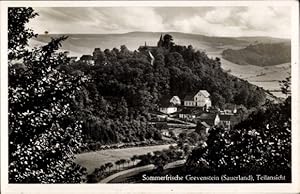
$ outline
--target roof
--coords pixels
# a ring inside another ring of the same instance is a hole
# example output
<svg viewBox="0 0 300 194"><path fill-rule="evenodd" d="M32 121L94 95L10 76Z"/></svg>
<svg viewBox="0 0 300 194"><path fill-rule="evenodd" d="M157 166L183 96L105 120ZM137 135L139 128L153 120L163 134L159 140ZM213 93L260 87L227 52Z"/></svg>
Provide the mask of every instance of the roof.
<svg viewBox="0 0 300 194"><path fill-rule="evenodd" d="M204 127L209 128L211 127L205 122L200 122Z"/></svg>
<svg viewBox="0 0 300 194"><path fill-rule="evenodd" d="M160 115L169 115L167 114L156 110L152 110L148 112L151 114Z"/></svg>
<svg viewBox="0 0 300 194"><path fill-rule="evenodd" d="M201 115L204 111L201 109L197 108L185 107L184 109L179 112L179 114L186 114Z"/></svg>
<svg viewBox="0 0 300 194"><path fill-rule="evenodd" d="M183 109L183 110L178 113L180 114L194 114L192 110L190 109Z"/></svg>
<svg viewBox="0 0 300 194"><path fill-rule="evenodd" d="M215 119L215 118L217 114L215 113L204 113L200 114L198 118L201 119Z"/></svg>
<svg viewBox="0 0 300 194"><path fill-rule="evenodd" d="M215 121L215 119L218 114L214 113L202 113L201 115L196 118L198 119L202 122L205 122L209 125L213 126Z"/></svg>
<svg viewBox="0 0 300 194"><path fill-rule="evenodd" d="M160 99L159 103L160 107L173 107L175 106L171 103L170 102L170 101L173 96L167 95L165 96L164 96Z"/></svg>
<svg viewBox="0 0 300 194"><path fill-rule="evenodd" d="M82 55L80 59L81 60L93 60L93 57L90 55Z"/></svg>
<svg viewBox="0 0 300 194"><path fill-rule="evenodd" d="M157 49L157 46L139 46L138 50L141 51L146 51L153 50Z"/></svg>
<svg viewBox="0 0 300 194"><path fill-rule="evenodd" d="M232 119L232 115L219 115L221 121L231 121Z"/></svg>
<svg viewBox="0 0 300 194"><path fill-rule="evenodd" d="M200 90L199 92L205 97L209 97L211 95L206 91L208 90Z"/></svg>
<svg viewBox="0 0 300 194"><path fill-rule="evenodd" d="M176 98L175 99L180 101L180 100L179 96L175 96L177 95L173 96L169 99L171 100L172 98Z"/></svg>
<svg viewBox="0 0 300 194"><path fill-rule="evenodd" d="M189 94L184 97L184 101L193 101L194 100L194 96L196 95L193 94Z"/></svg>

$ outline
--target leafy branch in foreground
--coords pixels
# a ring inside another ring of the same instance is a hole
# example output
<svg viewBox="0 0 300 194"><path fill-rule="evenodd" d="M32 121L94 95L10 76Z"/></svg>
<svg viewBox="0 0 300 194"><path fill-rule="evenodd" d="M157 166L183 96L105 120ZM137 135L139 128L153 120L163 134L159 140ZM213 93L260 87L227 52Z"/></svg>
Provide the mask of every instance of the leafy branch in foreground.
<svg viewBox="0 0 300 194"><path fill-rule="evenodd" d="M81 167L73 162L74 158L74 154L79 148L82 142L81 133L81 122L76 119L76 112L75 99L77 94L81 88L81 84L86 81L85 77L69 75L58 69L57 67L68 62L67 58L62 54L56 52L60 44L66 37L54 39L49 43L41 48L36 48L31 51L26 50L25 47L27 40L23 40L23 31L19 33L21 37L16 37L18 34L10 34L16 28L25 30L25 32L31 32L31 30L22 28L28 20L36 15L31 8L11 8L9 12L9 18L15 17L19 18L20 22L12 25L8 25L14 29L9 29L9 36L13 36L15 40L8 48L12 51L9 70L9 85L8 89L9 93L9 183L75 183L81 181L81 177L84 171ZM22 59L20 64L12 63L13 59ZM19 53L27 53L20 57ZM32 36L28 35L25 37L29 38Z"/></svg>

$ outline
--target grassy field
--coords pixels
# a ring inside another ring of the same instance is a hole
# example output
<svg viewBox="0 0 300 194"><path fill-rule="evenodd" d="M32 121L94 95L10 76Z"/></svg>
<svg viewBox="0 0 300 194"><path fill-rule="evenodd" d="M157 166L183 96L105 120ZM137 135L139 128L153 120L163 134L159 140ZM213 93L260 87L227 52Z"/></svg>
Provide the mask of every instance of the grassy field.
<svg viewBox="0 0 300 194"><path fill-rule="evenodd" d="M225 59L223 59L221 55L217 53L209 53L207 54L211 57L217 57L221 58L221 65L224 70L229 71L233 75L242 79L246 80L251 83L260 87L262 87L267 90L279 90L280 86L278 81L283 80L291 74L291 63L285 63L277 65L267 67L263 67L251 65L241 65L235 64ZM274 96L280 97L284 97L284 95L280 92L272 92Z"/></svg>
<svg viewBox="0 0 300 194"><path fill-rule="evenodd" d="M92 152L84 153L76 155L76 157L75 162L81 165L82 166L87 168L87 172L90 173L94 171L94 169L99 167L104 164L108 162L112 162L114 165L114 162L120 159L129 159L134 155L139 155L146 154L149 152L166 149L169 148L170 144L165 145L150 146L140 147L127 148L119 149L113 149L103 150ZM115 168L115 164L114 167L112 168Z"/></svg>

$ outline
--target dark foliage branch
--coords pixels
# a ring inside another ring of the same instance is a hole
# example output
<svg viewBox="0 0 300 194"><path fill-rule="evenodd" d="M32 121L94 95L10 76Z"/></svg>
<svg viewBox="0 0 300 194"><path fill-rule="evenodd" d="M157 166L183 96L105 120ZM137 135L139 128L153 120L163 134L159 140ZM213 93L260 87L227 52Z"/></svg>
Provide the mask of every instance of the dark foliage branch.
<svg viewBox="0 0 300 194"><path fill-rule="evenodd" d="M77 111L76 97L81 88L82 83L86 81L85 77L66 74L57 67L67 63L68 59L62 54L56 53L61 43L66 37L53 39L45 46L31 50L26 49L28 39L34 36L31 30L24 27L27 22L32 18L37 15L32 8L9 8L9 37L11 37L9 44L9 55L10 59L9 76L9 177L9 183L77 183L81 181L81 177L84 171L81 167L74 163L74 152L77 152L82 143L81 131L82 123L78 120ZM20 61L18 64L14 61Z"/></svg>
<svg viewBox="0 0 300 194"><path fill-rule="evenodd" d="M231 130L225 130L221 128L215 128L210 130L206 148L200 147L194 150L188 160L187 165L189 170L196 174L204 173L212 175L220 174L239 175L259 174L272 175L286 175L286 180L291 179L291 98L288 98L284 103L280 104L267 103L264 108L250 115L249 118L242 122L233 129Z"/></svg>

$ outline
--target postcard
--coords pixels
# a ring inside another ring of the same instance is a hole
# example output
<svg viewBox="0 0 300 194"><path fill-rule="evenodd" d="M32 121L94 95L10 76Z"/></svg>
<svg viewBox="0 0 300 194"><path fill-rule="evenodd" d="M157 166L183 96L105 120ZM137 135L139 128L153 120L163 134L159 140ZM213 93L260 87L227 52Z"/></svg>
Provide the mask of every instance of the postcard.
<svg viewBox="0 0 300 194"><path fill-rule="evenodd" d="M292 193L299 192L299 67L299 29L298 2L292 1L71 1L2 1L1 6L1 180L3 193L57 193L63 191L75 193L168 193L251 192Z"/></svg>

